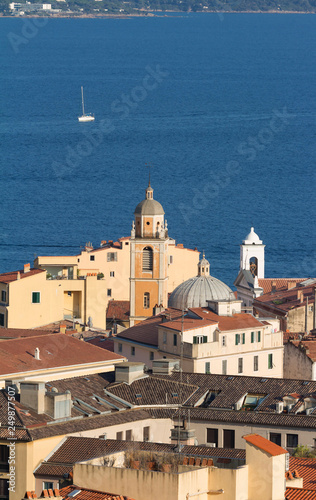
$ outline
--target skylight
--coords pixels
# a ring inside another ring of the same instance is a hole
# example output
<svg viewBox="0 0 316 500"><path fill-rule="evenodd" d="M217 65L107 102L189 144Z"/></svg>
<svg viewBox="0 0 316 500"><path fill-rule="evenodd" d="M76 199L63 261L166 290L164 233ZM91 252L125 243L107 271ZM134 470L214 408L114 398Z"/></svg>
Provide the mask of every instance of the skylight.
<svg viewBox="0 0 316 500"><path fill-rule="evenodd" d="M73 498L74 497L82 491L80 490L74 490L70 493L69 493L67 497L69 498Z"/></svg>

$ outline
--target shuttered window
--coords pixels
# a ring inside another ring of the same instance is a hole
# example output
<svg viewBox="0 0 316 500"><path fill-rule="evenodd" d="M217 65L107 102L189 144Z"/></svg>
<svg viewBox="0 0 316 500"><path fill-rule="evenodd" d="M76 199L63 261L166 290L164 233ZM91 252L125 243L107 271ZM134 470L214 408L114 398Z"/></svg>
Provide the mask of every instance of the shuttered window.
<svg viewBox="0 0 316 500"><path fill-rule="evenodd" d="M143 251L143 271L152 271L153 269L153 252L151 248L149 247L145 247Z"/></svg>

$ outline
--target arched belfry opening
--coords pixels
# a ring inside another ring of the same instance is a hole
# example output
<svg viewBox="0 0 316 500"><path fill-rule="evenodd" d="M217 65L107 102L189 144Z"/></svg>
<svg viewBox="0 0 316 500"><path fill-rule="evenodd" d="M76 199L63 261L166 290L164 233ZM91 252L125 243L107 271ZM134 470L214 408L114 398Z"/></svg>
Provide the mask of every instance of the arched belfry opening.
<svg viewBox="0 0 316 500"><path fill-rule="evenodd" d="M257 276L258 274L258 259L255 257L251 257L249 261L249 269L251 273L253 276Z"/></svg>
<svg viewBox="0 0 316 500"><path fill-rule="evenodd" d="M143 250L142 269L144 271L153 271L153 252L152 248L147 246Z"/></svg>

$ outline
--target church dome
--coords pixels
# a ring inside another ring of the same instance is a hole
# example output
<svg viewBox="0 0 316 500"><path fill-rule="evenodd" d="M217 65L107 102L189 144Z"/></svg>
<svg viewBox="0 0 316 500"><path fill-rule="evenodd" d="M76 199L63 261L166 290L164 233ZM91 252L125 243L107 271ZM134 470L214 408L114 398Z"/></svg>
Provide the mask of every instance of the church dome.
<svg viewBox="0 0 316 500"><path fill-rule="evenodd" d="M231 289L224 283L216 278L209 275L209 264L203 253L203 257L198 264L199 275L193 278L188 279L177 287L175 289L171 294L169 298L169 307L180 309L185 309L197 307L208 307L207 301L209 300L222 301L231 300L235 298Z"/></svg>
<svg viewBox="0 0 316 500"><path fill-rule="evenodd" d="M262 244L262 242L259 237L254 231L254 227L251 227L250 233L248 234L243 242L243 244Z"/></svg>
<svg viewBox="0 0 316 500"><path fill-rule="evenodd" d="M136 215L140 215L144 216L148 215L152 216L159 215L164 215L165 213L161 204L157 201L153 199L153 190L149 182L149 184L146 190L146 198L142 201L136 206L134 214Z"/></svg>

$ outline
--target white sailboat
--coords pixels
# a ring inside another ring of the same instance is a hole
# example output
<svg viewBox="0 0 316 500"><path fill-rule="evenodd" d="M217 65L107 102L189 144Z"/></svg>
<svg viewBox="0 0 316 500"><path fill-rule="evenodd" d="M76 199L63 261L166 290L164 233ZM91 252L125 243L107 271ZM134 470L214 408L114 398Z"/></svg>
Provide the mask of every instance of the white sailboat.
<svg viewBox="0 0 316 500"><path fill-rule="evenodd" d="M78 119L79 122L85 122L94 121L95 119L94 115L90 113L85 113L84 106L83 88L84 87L81 87L82 103L82 116L79 116Z"/></svg>

